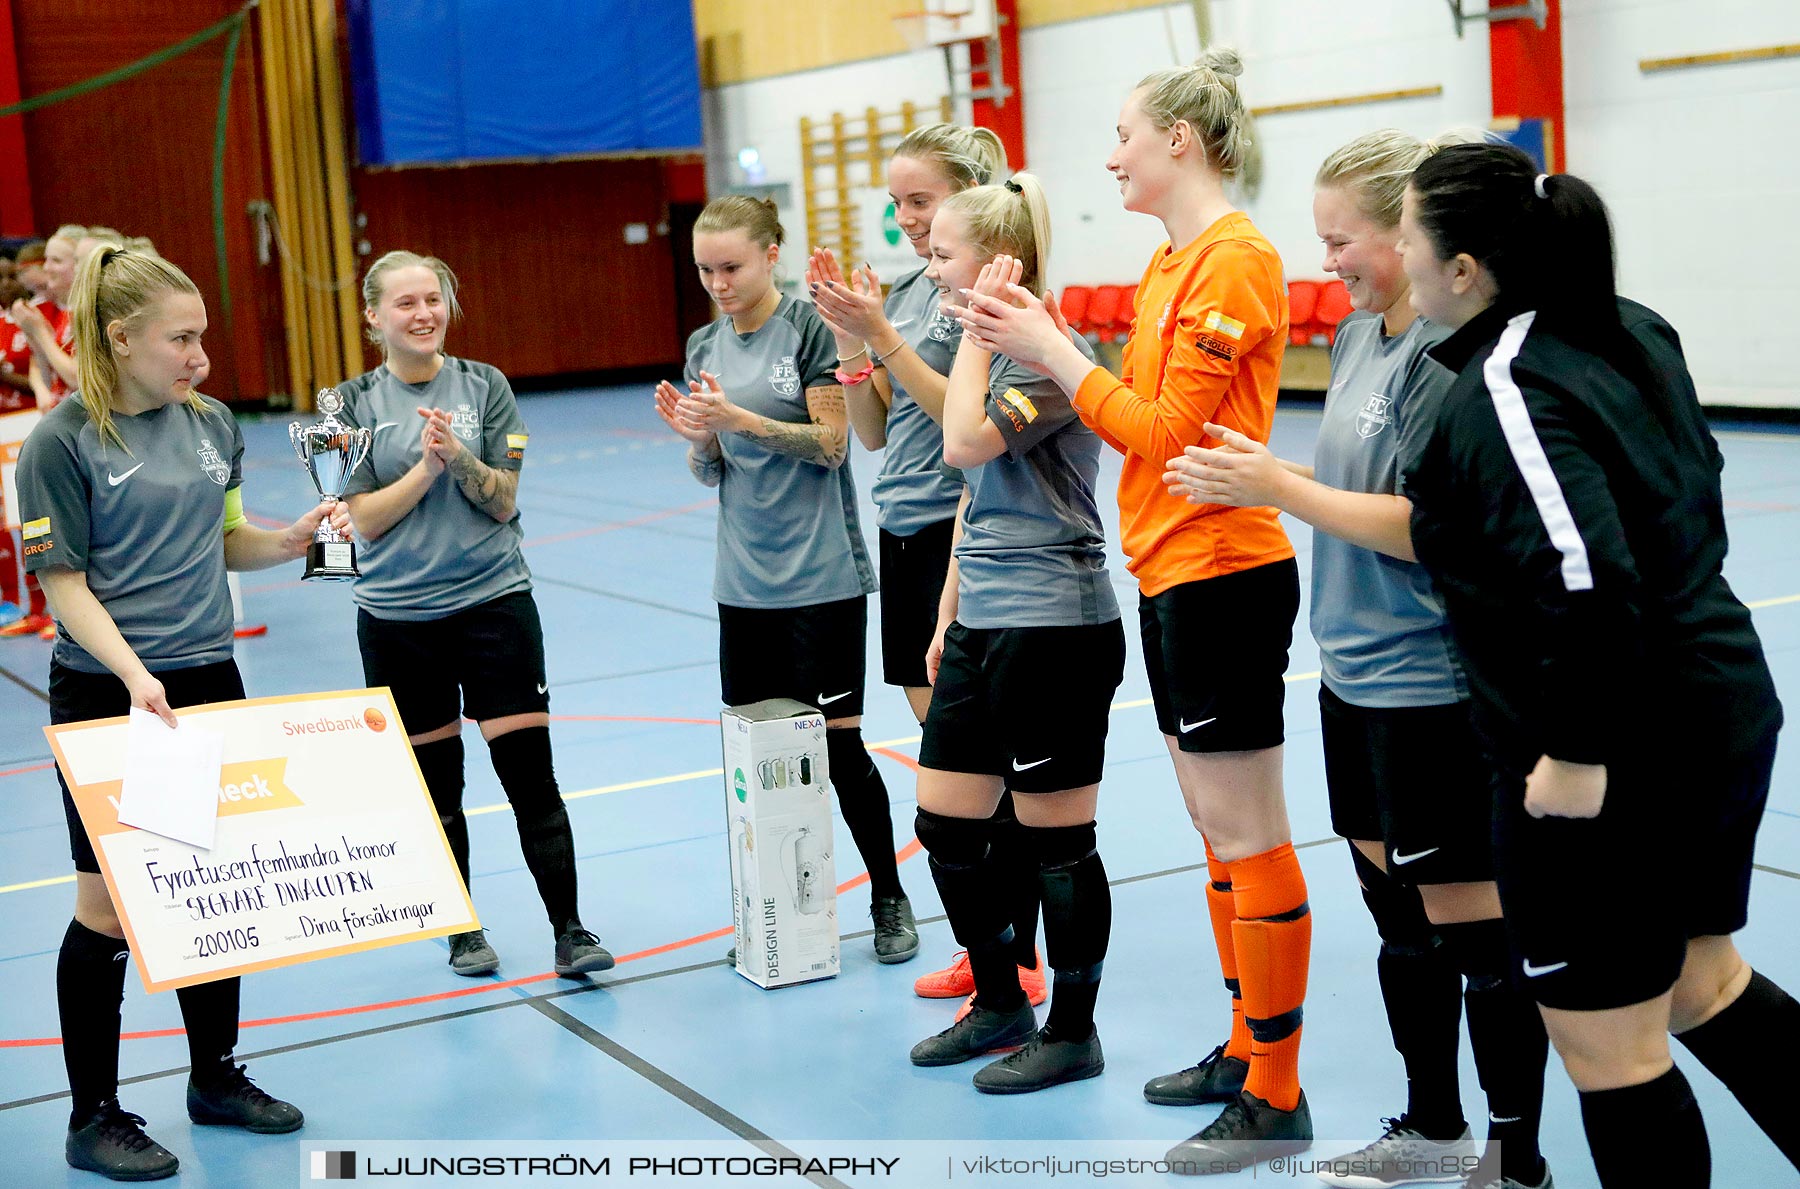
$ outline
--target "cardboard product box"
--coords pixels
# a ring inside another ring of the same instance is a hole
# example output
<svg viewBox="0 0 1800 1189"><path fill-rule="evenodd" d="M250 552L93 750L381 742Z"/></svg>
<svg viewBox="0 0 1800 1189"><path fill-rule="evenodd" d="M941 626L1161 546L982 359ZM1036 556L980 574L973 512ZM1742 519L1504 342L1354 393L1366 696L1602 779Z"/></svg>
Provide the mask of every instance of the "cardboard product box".
<svg viewBox="0 0 1800 1189"><path fill-rule="evenodd" d="M840 966L832 815L824 717L818 710L787 698L727 708L721 715L737 973L766 989L837 976Z"/></svg>

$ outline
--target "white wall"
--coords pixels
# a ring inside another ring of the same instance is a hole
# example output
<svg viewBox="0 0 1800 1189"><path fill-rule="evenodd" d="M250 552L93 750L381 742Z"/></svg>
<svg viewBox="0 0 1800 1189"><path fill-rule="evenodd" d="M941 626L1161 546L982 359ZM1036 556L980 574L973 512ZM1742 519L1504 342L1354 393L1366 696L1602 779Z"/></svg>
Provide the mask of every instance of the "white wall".
<svg viewBox="0 0 1800 1189"><path fill-rule="evenodd" d="M1800 406L1793 352L1800 245L1800 59L1642 76L1637 59L1800 41L1800 2L1773 0L1563 0L1568 168L1593 180L1613 209L1618 232L1621 290L1663 311L1681 332L1704 399L1720 404ZM1237 46L1246 58L1243 92L1253 106L1441 84L1442 97L1265 117L1257 131L1265 150L1263 186L1245 205L1282 254L1290 277L1318 276L1320 251L1310 219L1311 177L1326 153L1362 132L1391 125L1428 137L1453 126L1486 127L1491 111L1486 29L1477 23L1458 41L1441 0L1212 0L1214 40ZM1121 211L1115 186L1104 169L1119 104L1144 73L1195 57L1197 41L1190 4L1176 4L1024 31L1021 48L1029 166L1044 178L1055 220L1052 284L1132 282L1163 235L1154 221ZM798 118L935 101L947 90L942 55L926 51L718 89L708 97L709 179L715 191L742 179L732 159L746 143L758 147L771 180L791 183L789 275L796 274L805 249Z"/></svg>
<svg viewBox="0 0 1800 1189"><path fill-rule="evenodd" d="M1311 177L1328 151L1368 129L1394 125L1429 136L1453 124L1486 125L1489 110L1486 35L1478 26L1459 43L1445 8L1422 0L1278 0L1213 0L1214 41L1236 45L1245 56L1244 95L1255 105L1442 84L1444 97L1271 117L1259 129L1265 152L1265 184L1247 206L1297 276L1320 276L1310 212ZM1120 104L1145 73L1195 58L1199 45L1190 4L1186 2L1026 30L1021 39L1028 164L1046 183L1053 214L1052 283L1135 282L1163 233L1157 223L1121 210L1116 185L1104 169ZM791 183L792 205L782 213L794 246L788 254L790 276L798 271L805 235L798 120L875 105L889 111L905 100L931 105L948 90L942 53L931 50L719 88L708 97L707 128L709 186L716 192L743 180L734 156L746 144L757 147L771 181Z"/></svg>
<svg viewBox="0 0 1800 1189"><path fill-rule="evenodd" d="M1800 407L1796 283L1800 270L1800 58L1642 74L1638 60L1800 42L1800 3L1776 0L1563 0L1568 169L1594 183L1608 204L1615 223L1620 291L1657 309L1678 329L1703 401L1733 405Z"/></svg>
<svg viewBox="0 0 1800 1189"><path fill-rule="evenodd" d="M1241 89L1252 107L1442 84L1443 96L1266 117L1256 129L1264 154L1264 180L1255 198L1239 198L1282 255L1289 277L1319 276L1320 250L1311 219L1311 184L1318 165L1331 150L1366 131L1393 125L1429 137L1453 125L1487 126L1490 108L1486 33L1477 26L1459 43L1443 4L1412 0L1213 0L1213 40L1236 47L1246 60ZM1190 4L1181 4L1027 30L1021 44L1030 165L1043 174L1051 201L1056 242L1052 271L1062 283L1134 282L1164 234L1153 220L1121 211L1116 184L1102 166L1116 139L1113 130L1120 105L1148 72L1195 59L1199 49Z"/></svg>

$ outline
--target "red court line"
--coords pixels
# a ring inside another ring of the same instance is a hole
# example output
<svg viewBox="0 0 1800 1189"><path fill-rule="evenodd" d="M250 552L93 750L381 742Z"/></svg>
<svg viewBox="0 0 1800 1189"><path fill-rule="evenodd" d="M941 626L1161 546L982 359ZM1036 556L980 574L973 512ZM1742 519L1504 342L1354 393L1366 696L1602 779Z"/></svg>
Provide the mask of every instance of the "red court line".
<svg viewBox="0 0 1800 1189"><path fill-rule="evenodd" d="M1 771L0 778L50 769L54 767L53 761Z"/></svg>
<svg viewBox="0 0 1800 1189"><path fill-rule="evenodd" d="M559 977L553 971L426 995L284 1016L241 1021L241 1029L328 1019L446 1001L553 980ZM729 936L734 931L729 926L618 957L617 964L640 960ZM0 1049L62 1045L61 1036L0 1040ZM122 1033L121 1040L162 1038L185 1035L183 1028ZM917 771L919 765L912 757L881 746L872 750ZM904 862L920 853L921 844L914 838L896 853L897 862ZM668 721L712 725L716 719L641 719L619 715L621 721ZM839 894L865 884L869 876L865 873L838 886ZM588 720L610 720L612 716L590 716Z"/></svg>

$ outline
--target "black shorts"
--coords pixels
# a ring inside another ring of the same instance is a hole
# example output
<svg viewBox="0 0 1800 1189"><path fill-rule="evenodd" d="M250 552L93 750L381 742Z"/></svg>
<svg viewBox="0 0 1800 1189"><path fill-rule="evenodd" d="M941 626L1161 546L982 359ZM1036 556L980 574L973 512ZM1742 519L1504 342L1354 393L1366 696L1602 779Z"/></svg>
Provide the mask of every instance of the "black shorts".
<svg viewBox="0 0 1800 1189"><path fill-rule="evenodd" d="M130 695L121 679L110 673L93 674L72 669L52 661L49 682L49 703L52 725L124 716L130 712ZM162 685L171 709L244 699L245 689L234 659L205 665L153 672ZM68 825L71 855L76 871L97 874L101 869L59 767L57 775Z"/></svg>
<svg viewBox="0 0 1800 1189"><path fill-rule="evenodd" d="M1083 626L970 629L956 622L946 630L944 650L927 717L919 759L921 766L942 771L1000 776L1015 793L1056 792L1095 784L1101 779L1112 698L1123 677L1125 648L1122 624L1117 621Z"/></svg>
<svg viewBox="0 0 1800 1189"><path fill-rule="evenodd" d="M940 600L947 576L955 518L924 527L910 536L897 536L884 530L879 531L880 583L880 618L883 678L888 685L918 688L928 686L924 658L935 634Z"/></svg>
<svg viewBox="0 0 1800 1189"><path fill-rule="evenodd" d="M531 592L517 592L437 619L420 621L385 620L359 608L356 627L366 683L390 688L404 730L415 736L459 722L464 714L480 723L511 715L548 712L549 704L542 627Z"/></svg>
<svg viewBox="0 0 1800 1189"><path fill-rule="evenodd" d="M1492 856L1492 780L1465 701L1426 707L1371 708L1352 705L1321 685L1320 701L1325 767L1333 831L1346 838L1382 842L1390 875L1412 884L1479 882L1494 879Z"/></svg>
<svg viewBox="0 0 1800 1189"><path fill-rule="evenodd" d="M1285 672L1300 598L1297 562L1287 560L1172 587L1154 596L1140 596L1140 622L1145 662L1159 729L1187 752L1257 751L1277 746L1284 741Z"/></svg>
<svg viewBox="0 0 1800 1189"><path fill-rule="evenodd" d="M1531 818L1523 806L1523 780L1506 776L1495 782L1495 860L1506 924L1518 963L1518 981L1541 1005L1572 1010L1597 1010L1639 1003L1667 992L1680 974L1689 938L1732 934L1746 924L1755 837L1769 793L1776 743L1772 735L1764 745L1733 761L1704 746L1692 750L1704 758L1688 764L1663 749L1631 768L1610 768L1602 812L1593 819Z"/></svg>
<svg viewBox="0 0 1800 1189"><path fill-rule="evenodd" d="M724 706L738 706L773 698L788 698L819 709L828 720L861 716L863 709L866 658L867 596L858 596L847 600L786 609L748 608L719 605L719 633L721 696Z"/></svg>

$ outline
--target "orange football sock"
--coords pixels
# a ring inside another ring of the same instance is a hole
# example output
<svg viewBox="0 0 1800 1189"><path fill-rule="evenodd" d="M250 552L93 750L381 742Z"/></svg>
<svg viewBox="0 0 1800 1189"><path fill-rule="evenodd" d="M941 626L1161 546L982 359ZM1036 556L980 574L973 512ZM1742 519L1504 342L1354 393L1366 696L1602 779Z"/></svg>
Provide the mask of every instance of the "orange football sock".
<svg viewBox="0 0 1800 1189"><path fill-rule="evenodd" d="M1208 871L1206 900L1224 982L1231 995L1231 1027L1224 1054L1248 1062L1252 1054L1252 1038L1245 1016L1232 928L1238 916L1231 879L1226 864L1216 857L1208 842L1205 846Z"/></svg>
<svg viewBox="0 0 1800 1189"><path fill-rule="evenodd" d="M1232 933L1242 994L1245 1021L1252 1038L1250 1068L1245 1089L1280 1110L1294 1110L1299 1098L1298 1057L1310 954L1311 924L1304 878L1291 842L1228 864L1237 914Z"/></svg>

